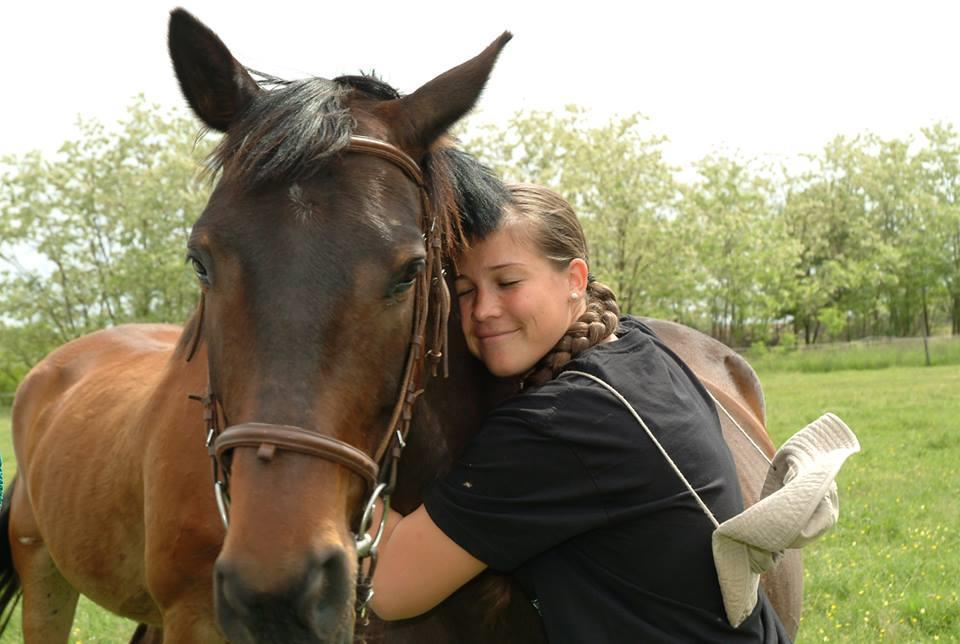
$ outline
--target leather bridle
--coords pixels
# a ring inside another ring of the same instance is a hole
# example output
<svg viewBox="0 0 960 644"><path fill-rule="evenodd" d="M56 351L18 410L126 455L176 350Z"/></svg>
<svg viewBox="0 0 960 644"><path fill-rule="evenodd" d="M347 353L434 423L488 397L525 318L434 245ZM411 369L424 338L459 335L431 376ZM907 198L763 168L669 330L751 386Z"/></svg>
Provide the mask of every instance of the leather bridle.
<svg viewBox="0 0 960 644"><path fill-rule="evenodd" d="M356 536L357 555L360 560L357 586L357 612L362 619L373 592L370 585L389 504L389 498L395 487L399 462L410 429L414 405L423 391L425 361L429 361L433 376L442 363L444 377L447 371L447 323L450 307L450 297L442 271L442 227L436 220L436 214L430 207L429 198L422 171L412 158L394 145L378 139L353 135L344 151L375 156L393 164L417 185L421 204L420 225L426 245L425 267L416 278L412 329L399 394L385 433L372 456L343 441L302 427L252 422L226 426L221 400L216 393L208 389L206 396L190 396L203 402L207 449L212 461L215 497L224 528L229 527L229 506L230 453L237 447L256 447L258 459L270 462L278 449L314 456L343 466L364 480L367 500ZM377 498L382 498L384 507L376 534L368 534ZM361 561L368 556L372 561L365 572ZM200 328L195 330L195 338L199 338Z"/></svg>

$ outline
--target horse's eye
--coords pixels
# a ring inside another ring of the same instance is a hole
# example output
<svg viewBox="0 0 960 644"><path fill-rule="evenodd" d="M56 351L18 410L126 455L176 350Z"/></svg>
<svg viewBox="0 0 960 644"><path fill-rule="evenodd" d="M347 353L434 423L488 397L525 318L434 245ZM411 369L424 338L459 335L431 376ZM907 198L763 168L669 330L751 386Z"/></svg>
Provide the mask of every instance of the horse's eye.
<svg viewBox="0 0 960 644"><path fill-rule="evenodd" d="M191 262L194 270L196 274L200 277L207 277L207 272L205 266L201 262L195 258L191 258Z"/></svg>
<svg viewBox="0 0 960 644"><path fill-rule="evenodd" d="M209 277L208 272L204 264L196 256L190 255L187 259L191 264L194 272L198 279L205 284L209 283Z"/></svg>
<svg viewBox="0 0 960 644"><path fill-rule="evenodd" d="M421 259L418 259L411 262L406 268L404 276L404 281L413 282L416 278L425 268L425 260Z"/></svg>
<svg viewBox="0 0 960 644"><path fill-rule="evenodd" d="M408 290L415 284L418 275L422 272L425 267L425 260L421 259L411 261L406 267L403 274L399 282L395 283L391 290L390 295L392 297L399 295Z"/></svg>

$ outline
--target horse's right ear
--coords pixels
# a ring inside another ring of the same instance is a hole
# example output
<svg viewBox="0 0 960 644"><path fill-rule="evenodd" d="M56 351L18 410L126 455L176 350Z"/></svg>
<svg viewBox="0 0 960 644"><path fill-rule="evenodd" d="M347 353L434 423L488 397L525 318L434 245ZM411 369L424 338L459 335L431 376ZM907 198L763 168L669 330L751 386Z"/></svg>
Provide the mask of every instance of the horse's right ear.
<svg viewBox="0 0 960 644"><path fill-rule="evenodd" d="M171 12L168 36L168 45L171 58L182 92L196 115L210 128L225 132L238 114L244 110L260 90L257 84L242 65L235 59L217 35L184 9L178 8Z"/></svg>

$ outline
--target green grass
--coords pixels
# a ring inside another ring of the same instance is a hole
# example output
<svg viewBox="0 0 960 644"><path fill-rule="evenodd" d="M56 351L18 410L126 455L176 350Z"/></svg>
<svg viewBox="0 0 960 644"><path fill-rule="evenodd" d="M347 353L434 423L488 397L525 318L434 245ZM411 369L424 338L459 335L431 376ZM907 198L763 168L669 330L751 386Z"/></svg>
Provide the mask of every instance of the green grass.
<svg viewBox="0 0 960 644"><path fill-rule="evenodd" d="M862 452L849 459L839 477L841 520L833 531L805 550L805 600L799 642L960 642L960 479L956 465L960 460L960 367L944 366L822 373L760 373L767 398L770 431L778 444L825 411L833 411L846 421L861 440Z"/></svg>
<svg viewBox="0 0 960 644"><path fill-rule="evenodd" d="M841 508L840 523L831 533L805 549L805 604L798 642L960 642L960 475L955 465L960 462L960 368L953 366L930 367L894 367L872 371L853 370L824 373L796 373L760 368L767 400L770 431L778 444L827 410L840 415L857 434L864 449L848 461L839 477ZM107 615L88 603L81 603L71 642L127 642L134 625ZM12 475L8 413L0 412L0 449L5 459L5 471ZM20 641L18 622L3 640Z"/></svg>
<svg viewBox="0 0 960 644"><path fill-rule="evenodd" d="M819 373L846 370L871 370L894 367L925 366L926 355L922 338L894 338L869 341L815 345L790 349L778 347L770 349L757 345L746 352L746 357L758 372L794 372ZM931 366L960 365L960 337L936 336L928 339Z"/></svg>

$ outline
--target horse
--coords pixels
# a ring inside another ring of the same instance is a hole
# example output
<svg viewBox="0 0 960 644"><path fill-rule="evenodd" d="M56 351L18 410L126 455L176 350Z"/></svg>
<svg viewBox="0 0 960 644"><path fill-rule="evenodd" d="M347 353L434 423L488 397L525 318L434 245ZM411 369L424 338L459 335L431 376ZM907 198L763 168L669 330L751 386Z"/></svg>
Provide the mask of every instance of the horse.
<svg viewBox="0 0 960 644"><path fill-rule="evenodd" d="M211 162L219 177L208 203L193 228L186 253L199 281L199 304L185 325L126 325L94 333L61 346L31 370L19 387L13 409L13 435L19 470L0 511L0 606L4 609L22 592L22 625L26 643L67 641L79 593L117 614L139 622L135 642L351 642L355 635L382 642L544 642L538 615L506 577L485 572L421 618L389 623L358 618L365 582L357 556L365 511L389 471L392 505L403 513L417 507L427 486L448 469L489 408L509 392L509 383L495 380L467 351L455 318L446 318L448 280L441 265L470 239L494 229L503 193L495 177L454 145L445 132L474 106L510 34L506 32L476 56L404 96L370 75L259 84L215 34L182 8L170 17L169 50L185 100L207 127L226 133ZM728 348L686 327L652 320L651 325L704 379L731 415L723 420L748 504L754 501L773 445L765 433L762 391L750 367ZM763 582L780 617L795 632L800 608L799 559L783 561ZM427 380L430 370L445 364L448 378Z"/></svg>

